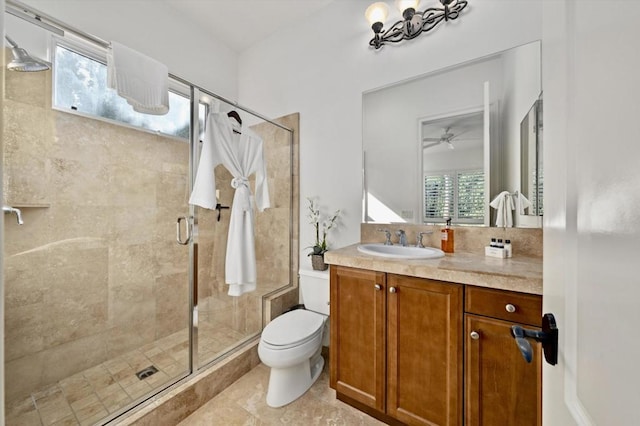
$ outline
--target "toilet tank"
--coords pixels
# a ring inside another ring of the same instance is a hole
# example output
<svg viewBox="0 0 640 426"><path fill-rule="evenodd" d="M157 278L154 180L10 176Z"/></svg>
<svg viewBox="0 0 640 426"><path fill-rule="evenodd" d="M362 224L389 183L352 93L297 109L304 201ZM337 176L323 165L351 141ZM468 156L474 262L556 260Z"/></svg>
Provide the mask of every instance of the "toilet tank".
<svg viewBox="0 0 640 426"><path fill-rule="evenodd" d="M317 312L325 315L329 315L330 286L329 281L329 271L302 270L302 268L299 272L299 281L301 300L307 310Z"/></svg>

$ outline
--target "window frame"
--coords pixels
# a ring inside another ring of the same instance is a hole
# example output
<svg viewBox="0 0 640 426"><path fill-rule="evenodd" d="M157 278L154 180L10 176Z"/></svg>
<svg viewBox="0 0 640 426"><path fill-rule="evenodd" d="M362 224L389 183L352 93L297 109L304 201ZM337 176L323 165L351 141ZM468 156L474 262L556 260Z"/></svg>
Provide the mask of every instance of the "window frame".
<svg viewBox="0 0 640 426"><path fill-rule="evenodd" d="M84 56L105 66L107 65L106 54L106 49L98 47L89 43L52 35L50 43L50 50L49 55L52 66L51 81L52 88L51 93L51 108L56 111L66 113L100 121L152 134L175 139L181 141L189 142L190 136L183 137L165 133L159 130L155 130L100 116L68 108L57 106L55 102L56 98L56 50L58 46L71 51L79 55ZM169 77L169 91L176 95L184 97L191 106L191 91L190 87ZM209 106L199 101L199 105L205 106L204 116L206 122ZM191 126L190 119L188 124Z"/></svg>

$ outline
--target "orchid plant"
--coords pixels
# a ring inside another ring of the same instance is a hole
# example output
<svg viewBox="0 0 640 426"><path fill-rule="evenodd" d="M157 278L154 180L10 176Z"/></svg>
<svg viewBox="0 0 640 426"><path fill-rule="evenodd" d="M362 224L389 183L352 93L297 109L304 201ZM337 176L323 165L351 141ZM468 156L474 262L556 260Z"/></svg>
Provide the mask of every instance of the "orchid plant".
<svg viewBox="0 0 640 426"><path fill-rule="evenodd" d="M336 226L336 222L340 214L340 210L336 210L334 214L323 219L320 210L313 198L307 198L308 204L308 212L307 216L315 230L315 244L307 248L313 249L307 256L316 255L323 255L328 250L327 241L327 235L329 230Z"/></svg>

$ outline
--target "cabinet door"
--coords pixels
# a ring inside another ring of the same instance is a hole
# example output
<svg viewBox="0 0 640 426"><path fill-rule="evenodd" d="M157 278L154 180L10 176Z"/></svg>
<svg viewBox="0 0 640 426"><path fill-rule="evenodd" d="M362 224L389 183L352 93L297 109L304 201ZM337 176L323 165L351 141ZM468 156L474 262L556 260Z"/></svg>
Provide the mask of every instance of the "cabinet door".
<svg viewBox="0 0 640 426"><path fill-rule="evenodd" d="M330 386L342 394L379 411L384 413L385 395L385 319L385 274L373 271L331 266L330 323Z"/></svg>
<svg viewBox="0 0 640 426"><path fill-rule="evenodd" d="M465 319L466 344L465 357L465 398L465 425L500 426L541 426L541 370L542 360L541 345L532 341L534 355L532 363L528 364L523 358L510 332L510 328L513 323L489 318L466 314ZM478 334L472 336L472 331Z"/></svg>
<svg viewBox="0 0 640 426"><path fill-rule="evenodd" d="M414 425L460 425L462 417L462 349L463 287L455 284L388 274L387 279L388 338L387 345L387 388L387 414L407 424Z"/></svg>

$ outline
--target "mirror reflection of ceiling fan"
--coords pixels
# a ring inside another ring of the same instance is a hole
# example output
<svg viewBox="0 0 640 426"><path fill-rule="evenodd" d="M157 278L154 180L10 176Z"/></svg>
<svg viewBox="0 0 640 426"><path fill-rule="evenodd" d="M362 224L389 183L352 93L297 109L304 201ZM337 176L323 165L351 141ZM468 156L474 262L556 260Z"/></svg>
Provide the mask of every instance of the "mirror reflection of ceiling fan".
<svg viewBox="0 0 640 426"><path fill-rule="evenodd" d="M443 133L438 137L424 137L422 140L423 147L424 149L432 147L443 144L446 144L449 149L455 149L454 142L462 141L467 140L472 140L474 139L463 139L459 137L467 132L462 132L457 134L453 133L451 127L443 128Z"/></svg>

